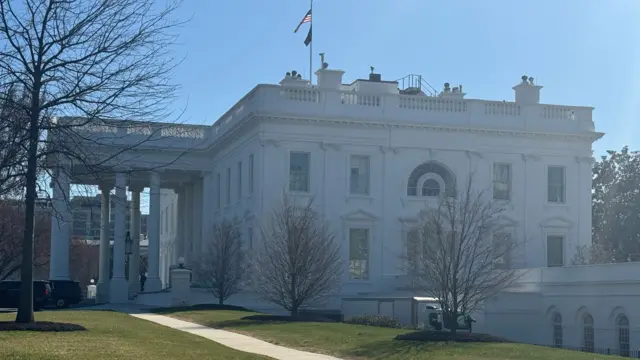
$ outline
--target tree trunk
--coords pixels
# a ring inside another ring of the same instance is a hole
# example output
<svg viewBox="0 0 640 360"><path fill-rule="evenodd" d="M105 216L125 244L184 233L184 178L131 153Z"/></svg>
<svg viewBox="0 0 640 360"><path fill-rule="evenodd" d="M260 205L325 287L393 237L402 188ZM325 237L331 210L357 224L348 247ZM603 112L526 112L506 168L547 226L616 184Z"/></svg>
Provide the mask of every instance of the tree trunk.
<svg viewBox="0 0 640 360"><path fill-rule="evenodd" d="M291 316L293 319L297 319L299 315L299 312L297 307L292 307L291 312Z"/></svg>
<svg viewBox="0 0 640 360"><path fill-rule="evenodd" d="M29 142L26 181L25 214L25 221L22 245L23 247L22 259L20 300L15 321L19 323L29 323L34 321L33 306L33 250L35 218L35 210L37 175L37 157L39 134L39 113L37 110L39 99L34 99L32 94L32 107L29 134Z"/></svg>
<svg viewBox="0 0 640 360"><path fill-rule="evenodd" d="M457 311L452 311L454 312L450 312L450 319L449 323L450 327L450 333L453 339L454 338L455 338L457 334Z"/></svg>
<svg viewBox="0 0 640 360"><path fill-rule="evenodd" d="M219 296L218 301L219 299L218 304L220 305L224 305L224 298L221 296Z"/></svg>

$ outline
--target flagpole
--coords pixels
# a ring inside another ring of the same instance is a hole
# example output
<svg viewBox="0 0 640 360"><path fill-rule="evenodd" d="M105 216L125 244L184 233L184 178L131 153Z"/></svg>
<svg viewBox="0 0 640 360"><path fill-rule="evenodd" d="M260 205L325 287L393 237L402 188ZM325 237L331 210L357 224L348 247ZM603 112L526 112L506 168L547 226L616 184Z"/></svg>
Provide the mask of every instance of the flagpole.
<svg viewBox="0 0 640 360"><path fill-rule="evenodd" d="M310 74L309 72L310 78L310 84L313 85L313 74L312 70L313 66L313 35L311 34L312 37L311 40L309 48L309 66ZM310 0L310 10L311 14L310 25L310 31L312 31L312 24L314 15L312 9L313 11L313 0Z"/></svg>

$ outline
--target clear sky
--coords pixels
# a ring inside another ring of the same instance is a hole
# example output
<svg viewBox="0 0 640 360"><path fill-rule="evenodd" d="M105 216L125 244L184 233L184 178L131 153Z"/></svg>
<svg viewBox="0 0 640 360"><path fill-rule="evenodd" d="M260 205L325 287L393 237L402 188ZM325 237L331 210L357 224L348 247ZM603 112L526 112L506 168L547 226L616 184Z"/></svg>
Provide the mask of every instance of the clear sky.
<svg viewBox="0 0 640 360"><path fill-rule="evenodd" d="M315 65L319 64L318 53L324 52L331 67L346 70L345 81L366 77L372 64L386 80L394 80L411 73L420 74L439 90L444 82L463 85L468 98L514 101L512 86L517 84L523 73L533 77L542 86L541 102L555 104L593 106L597 130L607 134L594 145L597 156L609 149L619 150L627 143L633 149L640 149L640 0L541 0L531 1L507 0L315 0L313 16ZM175 74L175 81L182 85L182 95L175 107L184 109L183 121L198 124L211 124L257 83L277 83L286 71L295 69L308 76L309 51L303 44L308 24L295 35L293 30L309 8L309 0L187 0L178 15L192 20L180 30L181 38L175 54L186 58Z"/></svg>

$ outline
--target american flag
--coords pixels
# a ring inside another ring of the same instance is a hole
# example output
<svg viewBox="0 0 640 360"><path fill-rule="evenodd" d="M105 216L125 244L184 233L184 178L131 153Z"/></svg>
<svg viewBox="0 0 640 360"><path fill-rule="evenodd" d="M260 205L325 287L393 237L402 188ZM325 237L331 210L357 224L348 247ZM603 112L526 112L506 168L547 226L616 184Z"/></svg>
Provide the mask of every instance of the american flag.
<svg viewBox="0 0 640 360"><path fill-rule="evenodd" d="M302 20L299 24L294 31L295 34L298 31L302 24L306 23L310 23L312 18L312 10L310 9L306 14Z"/></svg>

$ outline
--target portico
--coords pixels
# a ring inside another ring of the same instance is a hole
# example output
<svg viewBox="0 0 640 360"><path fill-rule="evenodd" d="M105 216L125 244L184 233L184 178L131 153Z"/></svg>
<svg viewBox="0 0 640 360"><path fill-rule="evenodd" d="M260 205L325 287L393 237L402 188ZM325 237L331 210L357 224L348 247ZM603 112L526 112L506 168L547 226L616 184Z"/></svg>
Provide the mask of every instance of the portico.
<svg viewBox="0 0 640 360"><path fill-rule="evenodd" d="M148 260L147 277L144 288L145 292L159 292L163 286L160 273L161 189L186 189L193 179L200 179L204 165L199 154L191 151L203 145L205 131L196 126L179 126L159 123L156 135L139 134L132 130L131 124L120 122L111 133L123 133L122 138L111 139L103 145L111 148L103 152L97 148L95 153L101 156L94 161L99 162L113 150L115 141L121 142L121 148L132 147L106 166L94 167L49 157L49 166L53 170L52 183L52 201L55 212L52 218L50 272L50 279L62 280L69 279L69 250L72 216L68 203L72 185L88 185L97 186L101 194L99 269L96 298L98 302L125 303L140 291L140 227L140 202L141 194L145 188L149 189L148 247L147 252ZM131 241L130 249L125 251L127 210L131 212L131 222L129 234ZM194 209L184 213L194 224L201 224L202 220L194 220ZM86 127L87 131L104 135L105 129ZM113 246L111 250L111 215L114 211ZM189 198L193 207L195 194L192 189ZM125 265L128 266L129 280L125 275ZM110 269L111 251L114 268ZM136 127L150 126L138 123ZM127 200L128 196L131 200L130 209ZM127 252L131 258L127 265ZM192 228L188 225L185 230Z"/></svg>

